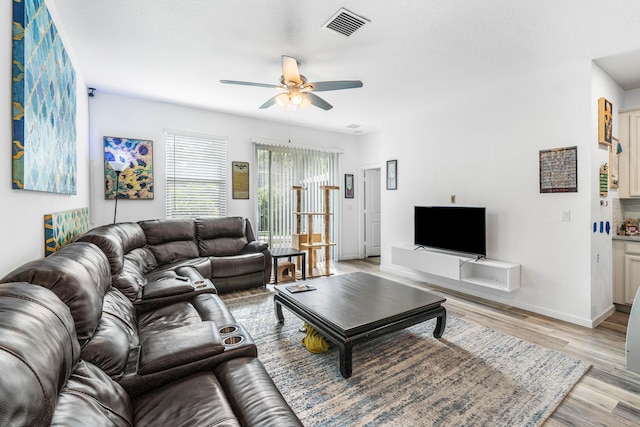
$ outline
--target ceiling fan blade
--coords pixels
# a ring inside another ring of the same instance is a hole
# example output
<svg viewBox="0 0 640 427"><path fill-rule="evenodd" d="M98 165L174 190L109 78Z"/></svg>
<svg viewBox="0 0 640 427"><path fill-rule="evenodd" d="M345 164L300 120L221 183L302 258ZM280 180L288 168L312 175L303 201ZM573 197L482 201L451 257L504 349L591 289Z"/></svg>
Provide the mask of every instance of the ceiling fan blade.
<svg viewBox="0 0 640 427"><path fill-rule="evenodd" d="M299 72L298 67L297 61L295 58L283 55L282 56L282 64L284 80L286 82L293 82L297 85L302 83Z"/></svg>
<svg viewBox="0 0 640 427"><path fill-rule="evenodd" d="M249 82L230 80L220 80L220 83L225 84L241 85L248 86L262 87L271 88L281 88L281 86L270 84L268 84Z"/></svg>
<svg viewBox="0 0 640 427"><path fill-rule="evenodd" d="M343 81L334 81L314 82L306 84L305 87L311 87L313 92L340 90L344 89L359 88L363 86L362 81L356 80L345 80Z"/></svg>
<svg viewBox="0 0 640 427"><path fill-rule="evenodd" d="M268 100L263 104L258 108L260 109L264 109L268 108L276 103L276 98L280 95L275 95L277 96L274 96Z"/></svg>
<svg viewBox="0 0 640 427"><path fill-rule="evenodd" d="M334 107L333 106L320 97L309 92L305 94L311 103L311 104L324 110L329 110Z"/></svg>

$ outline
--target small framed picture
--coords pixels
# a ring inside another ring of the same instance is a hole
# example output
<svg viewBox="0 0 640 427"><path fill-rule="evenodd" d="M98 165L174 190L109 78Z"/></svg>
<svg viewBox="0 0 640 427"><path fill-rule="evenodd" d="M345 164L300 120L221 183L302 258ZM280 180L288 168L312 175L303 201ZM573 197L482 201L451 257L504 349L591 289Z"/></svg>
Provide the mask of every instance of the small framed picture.
<svg viewBox="0 0 640 427"><path fill-rule="evenodd" d="M387 190L397 190L397 160L389 160L386 164L386 178L387 182L386 187Z"/></svg>
<svg viewBox="0 0 640 427"><path fill-rule="evenodd" d="M232 161L232 199L250 199L249 190L249 162Z"/></svg>
<svg viewBox="0 0 640 427"><path fill-rule="evenodd" d="M577 146L572 147L558 148L539 151L539 169L540 193L557 193L578 192L577 153Z"/></svg>
<svg viewBox="0 0 640 427"><path fill-rule="evenodd" d="M599 144L612 145L612 117L613 110L612 103L604 98L598 98L598 140Z"/></svg>
<svg viewBox="0 0 640 427"><path fill-rule="evenodd" d="M354 175L352 174L345 174L345 198L354 198Z"/></svg>
<svg viewBox="0 0 640 427"><path fill-rule="evenodd" d="M626 234L627 235L634 236L638 234L638 227L635 225L631 224L627 224L625 228Z"/></svg>

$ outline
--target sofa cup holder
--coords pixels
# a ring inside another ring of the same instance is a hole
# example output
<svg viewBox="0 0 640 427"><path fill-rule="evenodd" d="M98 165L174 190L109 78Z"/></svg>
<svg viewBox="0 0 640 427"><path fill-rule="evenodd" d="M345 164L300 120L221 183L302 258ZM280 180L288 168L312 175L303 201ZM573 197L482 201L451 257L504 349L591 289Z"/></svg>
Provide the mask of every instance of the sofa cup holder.
<svg viewBox="0 0 640 427"><path fill-rule="evenodd" d="M235 346L240 344L244 341L244 337L240 335L232 335L225 337L223 340L223 344L226 346Z"/></svg>
<svg viewBox="0 0 640 427"><path fill-rule="evenodd" d="M228 335L236 333L238 331L238 327L234 325L229 325L231 326L227 326L219 328L219 333L222 335Z"/></svg>

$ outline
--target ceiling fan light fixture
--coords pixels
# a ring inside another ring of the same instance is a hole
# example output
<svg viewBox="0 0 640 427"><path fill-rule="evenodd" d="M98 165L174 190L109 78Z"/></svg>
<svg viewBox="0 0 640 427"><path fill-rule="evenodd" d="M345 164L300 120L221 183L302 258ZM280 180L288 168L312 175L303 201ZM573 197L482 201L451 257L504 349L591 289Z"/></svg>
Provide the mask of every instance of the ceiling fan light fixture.
<svg viewBox="0 0 640 427"><path fill-rule="evenodd" d="M303 96L303 99L300 105L299 104L300 109L304 109L311 105L311 101L309 100L307 96Z"/></svg>
<svg viewBox="0 0 640 427"><path fill-rule="evenodd" d="M302 103L304 99L303 95L299 92L295 91L293 91L290 96L290 102L297 106L301 104Z"/></svg>
<svg viewBox="0 0 640 427"><path fill-rule="evenodd" d="M286 93L282 93L275 98L275 99L278 105L279 105L282 107L286 106L289 102L289 95Z"/></svg>

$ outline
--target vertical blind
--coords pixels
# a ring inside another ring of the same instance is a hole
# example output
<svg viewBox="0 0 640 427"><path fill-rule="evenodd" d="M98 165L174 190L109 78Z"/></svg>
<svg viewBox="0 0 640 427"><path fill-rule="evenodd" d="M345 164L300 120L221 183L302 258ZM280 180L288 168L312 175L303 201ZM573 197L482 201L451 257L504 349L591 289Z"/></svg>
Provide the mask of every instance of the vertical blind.
<svg viewBox="0 0 640 427"><path fill-rule="evenodd" d="M223 137L182 133L171 131L165 131L166 145L166 186L167 190L166 203L166 217L171 218L192 218L200 216L226 216L226 211L227 173L226 168L227 160L227 138Z"/></svg>
<svg viewBox="0 0 640 427"><path fill-rule="evenodd" d="M296 218L295 214L296 194L292 186L302 186L300 211L305 212L324 212L324 194L319 187L326 185L339 185L339 153L295 147L279 146L256 143L258 207L258 233L261 239L269 242L271 247L291 247L292 239L291 235L296 232ZM338 207L339 191L330 191L330 218L329 237L331 242L337 242ZM322 217L314 217L312 232L324 234ZM301 232L307 233L307 217L302 215ZM335 258L335 252L332 247L331 257ZM317 254L323 257L322 251Z"/></svg>

